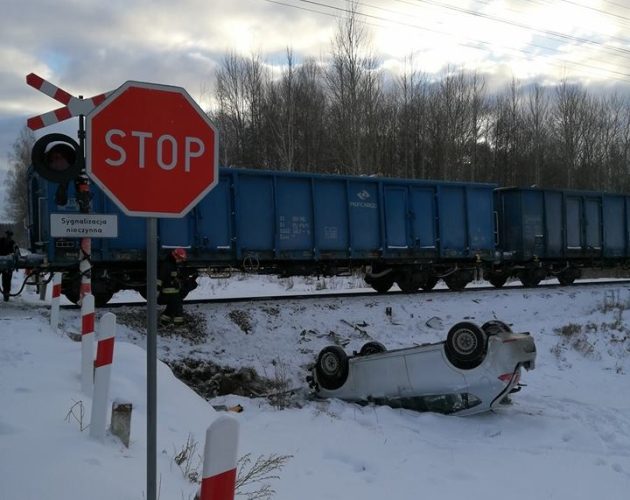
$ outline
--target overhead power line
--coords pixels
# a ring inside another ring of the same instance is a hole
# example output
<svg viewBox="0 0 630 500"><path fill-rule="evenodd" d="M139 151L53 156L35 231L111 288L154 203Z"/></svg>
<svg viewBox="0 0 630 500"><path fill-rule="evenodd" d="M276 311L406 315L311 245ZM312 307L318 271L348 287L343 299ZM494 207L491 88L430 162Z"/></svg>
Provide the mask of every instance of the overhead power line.
<svg viewBox="0 0 630 500"><path fill-rule="evenodd" d="M305 11L337 18L341 15L356 15L363 24L381 27L384 25L373 22L393 24L453 37L462 37L459 33L455 34L451 32L439 30L415 24L357 11L353 12L346 8L340 7L323 2L312 0L293 0L305 4L310 4L309 8L279 0L264 0L266 2ZM566 65L598 72L606 75L611 79L623 81L630 81L630 74L605 67L558 58L558 61ZM458 42L458 44L477 50L487 52L487 50L478 46L480 45L493 49L497 49L497 44L481 40L466 38L470 43ZM540 55L533 51L502 45L501 48L516 53L530 57ZM409 17L407 13L375 6L362 2L361 6ZM537 48L555 56L558 51L549 47L532 43L526 43L530 47ZM557 63L541 60L537 61L547 66L556 67ZM410 3L403 0L396 0L402 3Z"/></svg>
<svg viewBox="0 0 630 500"><path fill-rule="evenodd" d="M506 19L500 17L447 4L433 0L415 0L418 2L466 14L472 16L482 18L520 28L525 30L542 34L549 37L582 43L600 47L604 50L618 52L624 56L630 56L630 49L620 47L608 46L601 42L587 38L570 35L550 30L542 29L538 28L522 23Z"/></svg>

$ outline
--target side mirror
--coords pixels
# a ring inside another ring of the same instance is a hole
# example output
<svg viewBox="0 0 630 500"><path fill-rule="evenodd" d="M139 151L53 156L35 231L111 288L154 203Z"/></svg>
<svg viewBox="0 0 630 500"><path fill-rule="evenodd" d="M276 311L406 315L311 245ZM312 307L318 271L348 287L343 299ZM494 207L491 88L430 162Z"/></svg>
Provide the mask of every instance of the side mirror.
<svg viewBox="0 0 630 500"><path fill-rule="evenodd" d="M84 161L80 147L76 141L70 137L63 134L53 133L44 136L37 140L34 145L31 152L31 160L36 172L42 177L50 181L62 184L66 184L77 177L83 168Z"/></svg>

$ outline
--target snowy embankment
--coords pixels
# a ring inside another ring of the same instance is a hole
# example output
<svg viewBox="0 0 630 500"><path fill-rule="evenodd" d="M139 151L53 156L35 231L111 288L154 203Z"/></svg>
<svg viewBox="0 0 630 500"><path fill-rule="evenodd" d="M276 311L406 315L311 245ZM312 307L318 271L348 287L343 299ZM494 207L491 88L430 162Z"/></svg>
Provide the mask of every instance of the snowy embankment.
<svg viewBox="0 0 630 500"><path fill-rule="evenodd" d="M174 377L167 365L158 364L158 469L161 499L191 499L196 489L173 459L190 438L199 444L189 466L200 471L199 457L205 429L217 414L210 405L242 404L244 412L233 416L241 422L239 456L290 456L277 478L249 485L244 491L260 490L266 482L275 492L273 498L285 500L305 499L460 498L514 499L553 498L623 500L630 490L630 328L630 291L625 286L589 288L577 286L550 290L501 290L471 294L426 294L343 299L186 306L203 335L190 341L173 335L159 338L159 357L171 361L186 358L203 359L234 368L251 367L266 377L283 380L291 387L302 386L307 367L323 346L337 342L349 351L358 349L368 339L378 340L391 348L444 339L451 325L466 318L481 323L495 317L533 334L538 346L537 368L522 375L526 388L513 396L513 403L487 414L464 418L378 407L362 407L337 401L302 401L300 408L277 409L265 399L226 395L206 402ZM87 431L80 431L79 401L83 401L83 426L88 424L91 400L80 393L80 346L64 333L79 330L78 310L62 310L62 333L54 334L47 325L47 309L30 290L0 308L0 499L145 499L146 440L144 331L134 325L142 324L144 311L118 310L119 324L110 397L134 403L130 449L109 434L103 443L90 439ZM281 284L262 278L217 283L205 279L197 294L228 294L239 286L248 293L267 292ZM294 288L322 288L322 282L303 283L295 279ZM327 288L340 287L337 281L326 281Z"/></svg>

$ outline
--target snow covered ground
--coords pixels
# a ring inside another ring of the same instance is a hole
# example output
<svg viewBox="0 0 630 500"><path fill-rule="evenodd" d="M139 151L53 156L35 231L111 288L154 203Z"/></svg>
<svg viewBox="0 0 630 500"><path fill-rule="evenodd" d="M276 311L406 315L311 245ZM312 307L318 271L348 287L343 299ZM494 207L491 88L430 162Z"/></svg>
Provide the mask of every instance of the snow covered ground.
<svg viewBox="0 0 630 500"><path fill-rule="evenodd" d="M338 401L304 401L301 408L277 409L265 399L227 395L206 402L174 376L166 364L158 364L158 465L160 499L191 499L196 489L173 459L190 438L199 444L189 467L201 471L199 460L205 430L218 413L211 406L241 404L245 411L233 415L241 424L239 456L290 456L276 478L247 486L244 491L255 491L268 483L277 499L452 499L471 498L627 500L630 490L630 305L630 287L621 285L594 287L579 286L542 290L495 290L476 293L427 293L409 296L379 295L336 299L185 306L205 336L191 341L168 335L158 339L159 358L171 361L186 357L209 360L226 367L251 367L266 377L285 380L291 388L303 386L307 368L322 347L337 342L351 352L371 338L393 348L444 339L451 325L465 319L480 323L495 317L511 324L516 331L531 331L538 346L537 369L522 376L526 387L495 412L469 417L456 417L379 407L362 407ZM79 400L84 404L84 425L89 422L90 400L80 393L80 346L65 334L80 331L79 311L63 309L61 333L49 330L47 303L41 303L33 290L26 290L22 296L0 305L0 500L145 499L146 475L145 333L135 326L144 322L144 311L120 308L110 397L134 403L131 444L128 449L110 434L103 442L93 441L70 412L78 416ZM270 278L236 278L220 281L204 280L194 296L232 296L361 286L356 279L276 281ZM119 300L128 300L131 294L120 294ZM14 290L21 277L15 273Z"/></svg>

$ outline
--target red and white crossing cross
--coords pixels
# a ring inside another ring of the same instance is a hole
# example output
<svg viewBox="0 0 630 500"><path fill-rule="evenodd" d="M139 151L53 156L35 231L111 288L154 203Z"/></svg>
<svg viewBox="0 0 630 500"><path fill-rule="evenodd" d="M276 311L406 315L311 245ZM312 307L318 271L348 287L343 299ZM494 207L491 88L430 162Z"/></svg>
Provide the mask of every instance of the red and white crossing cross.
<svg viewBox="0 0 630 500"><path fill-rule="evenodd" d="M31 72L26 78L27 84L32 87L60 102L66 106L54 110L28 119L26 124L31 130L35 130L81 115L86 115L92 110L104 101L111 92L100 94L87 99L80 99Z"/></svg>

